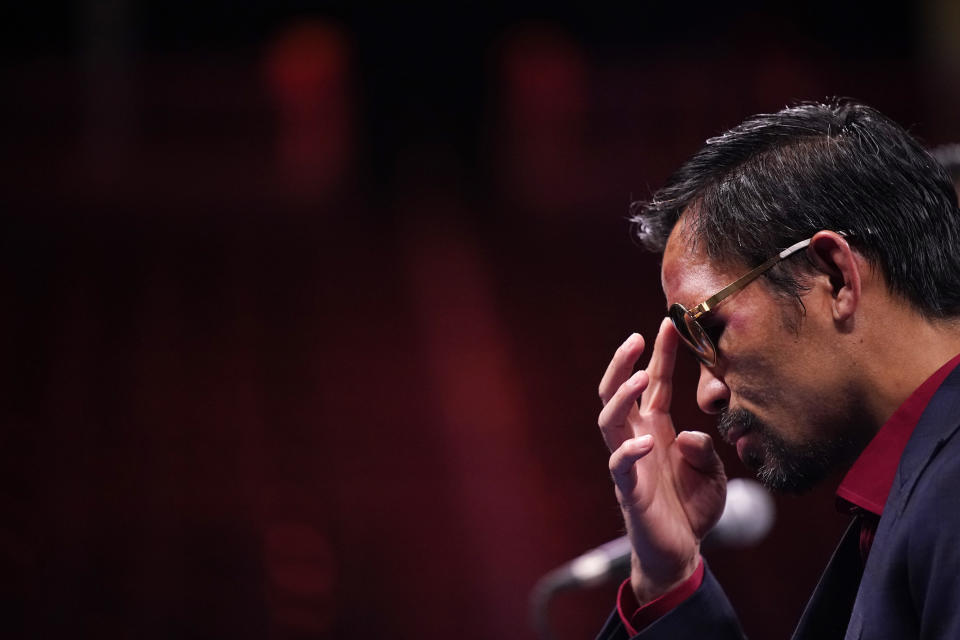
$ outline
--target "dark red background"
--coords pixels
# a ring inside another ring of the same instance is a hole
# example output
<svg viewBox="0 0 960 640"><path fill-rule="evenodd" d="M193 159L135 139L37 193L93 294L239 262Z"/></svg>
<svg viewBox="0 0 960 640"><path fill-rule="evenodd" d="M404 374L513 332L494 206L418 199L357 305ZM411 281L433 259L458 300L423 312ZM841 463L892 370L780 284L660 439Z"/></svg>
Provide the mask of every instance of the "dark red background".
<svg viewBox="0 0 960 640"><path fill-rule="evenodd" d="M939 3L900 3L865 14L816 2L770 10L713 8L709 4L586 11L520 3L510 10L309 8L297 3L212 3L202 6L88 2L67 11L40 4L10 8L2 48L0 123L2 422L0 441L0 596L9 606L0 630L5 637L535 638L527 623L529 590L547 570L622 532L596 424L596 385L612 351L632 330L653 333L663 312L657 258L633 245L626 220L630 199L645 196L706 139L750 115L800 100L847 94L875 104L932 144L960 140L956 75ZM825 487L809 497L778 499L779 517L771 538L754 550L715 552L708 556L754 638L786 637L845 523ZM549 615L559 639L592 637L612 605L615 584L557 596ZM686 359L679 372L676 418L684 428L712 428L694 406L695 367ZM731 477L746 473L731 450L723 448Z"/></svg>

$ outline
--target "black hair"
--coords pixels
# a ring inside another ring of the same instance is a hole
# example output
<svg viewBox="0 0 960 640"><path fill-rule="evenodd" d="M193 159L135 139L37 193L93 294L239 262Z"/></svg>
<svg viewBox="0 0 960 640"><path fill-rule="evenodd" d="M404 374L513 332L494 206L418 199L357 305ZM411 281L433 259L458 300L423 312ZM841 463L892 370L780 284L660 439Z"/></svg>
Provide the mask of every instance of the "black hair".
<svg viewBox="0 0 960 640"><path fill-rule="evenodd" d="M729 131L711 139L646 202L633 203L630 217L644 246L661 253L673 227L686 210L694 241L715 261L738 260L750 265L759 264L780 250L823 229L847 233L851 243L869 262L880 267L890 290L906 299L928 318L960 315L960 212L952 182L942 166L903 128L871 107L849 99L833 99L824 103L802 103L773 114L755 115ZM796 275L810 264L789 260L770 272L773 288L797 298L802 285Z"/></svg>

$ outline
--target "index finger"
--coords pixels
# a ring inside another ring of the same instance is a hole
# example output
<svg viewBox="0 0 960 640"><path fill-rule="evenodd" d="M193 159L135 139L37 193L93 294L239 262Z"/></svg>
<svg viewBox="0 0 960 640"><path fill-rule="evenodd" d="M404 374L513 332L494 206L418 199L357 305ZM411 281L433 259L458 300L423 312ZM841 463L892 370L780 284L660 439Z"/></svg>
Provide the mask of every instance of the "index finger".
<svg viewBox="0 0 960 640"><path fill-rule="evenodd" d="M670 319L665 317L661 323L654 346L653 353L646 369L650 380L648 387L641 399L641 410L668 412L672 401L673 383L672 379L674 372L679 341L679 336Z"/></svg>

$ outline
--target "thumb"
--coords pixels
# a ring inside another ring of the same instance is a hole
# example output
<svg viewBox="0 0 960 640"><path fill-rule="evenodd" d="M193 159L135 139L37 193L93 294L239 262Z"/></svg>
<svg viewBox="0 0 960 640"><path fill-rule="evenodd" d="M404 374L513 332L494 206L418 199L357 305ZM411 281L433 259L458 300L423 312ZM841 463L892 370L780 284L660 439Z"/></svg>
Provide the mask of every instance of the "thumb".
<svg viewBox="0 0 960 640"><path fill-rule="evenodd" d="M682 431L677 435L676 440L677 447L682 457L691 467L704 474L716 477L724 474L723 464L715 450L712 437L707 434L697 431Z"/></svg>

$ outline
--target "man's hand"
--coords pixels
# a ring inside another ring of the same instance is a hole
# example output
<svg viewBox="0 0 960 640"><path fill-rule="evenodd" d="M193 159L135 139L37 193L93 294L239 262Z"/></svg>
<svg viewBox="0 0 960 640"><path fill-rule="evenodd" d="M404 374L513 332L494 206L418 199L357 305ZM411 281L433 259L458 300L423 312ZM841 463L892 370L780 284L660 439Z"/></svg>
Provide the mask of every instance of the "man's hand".
<svg viewBox="0 0 960 640"><path fill-rule="evenodd" d="M610 470L633 548L631 584L638 601L643 604L665 593L692 575L699 563L700 541L716 523L723 510L726 494L726 479L722 463L714 450L711 437L701 432L676 432L669 411L672 393L672 380L679 338L669 319L662 322L648 367L632 374L634 365L645 348L641 335L634 334L617 350L598 388L604 407L597 422L611 454Z"/></svg>

